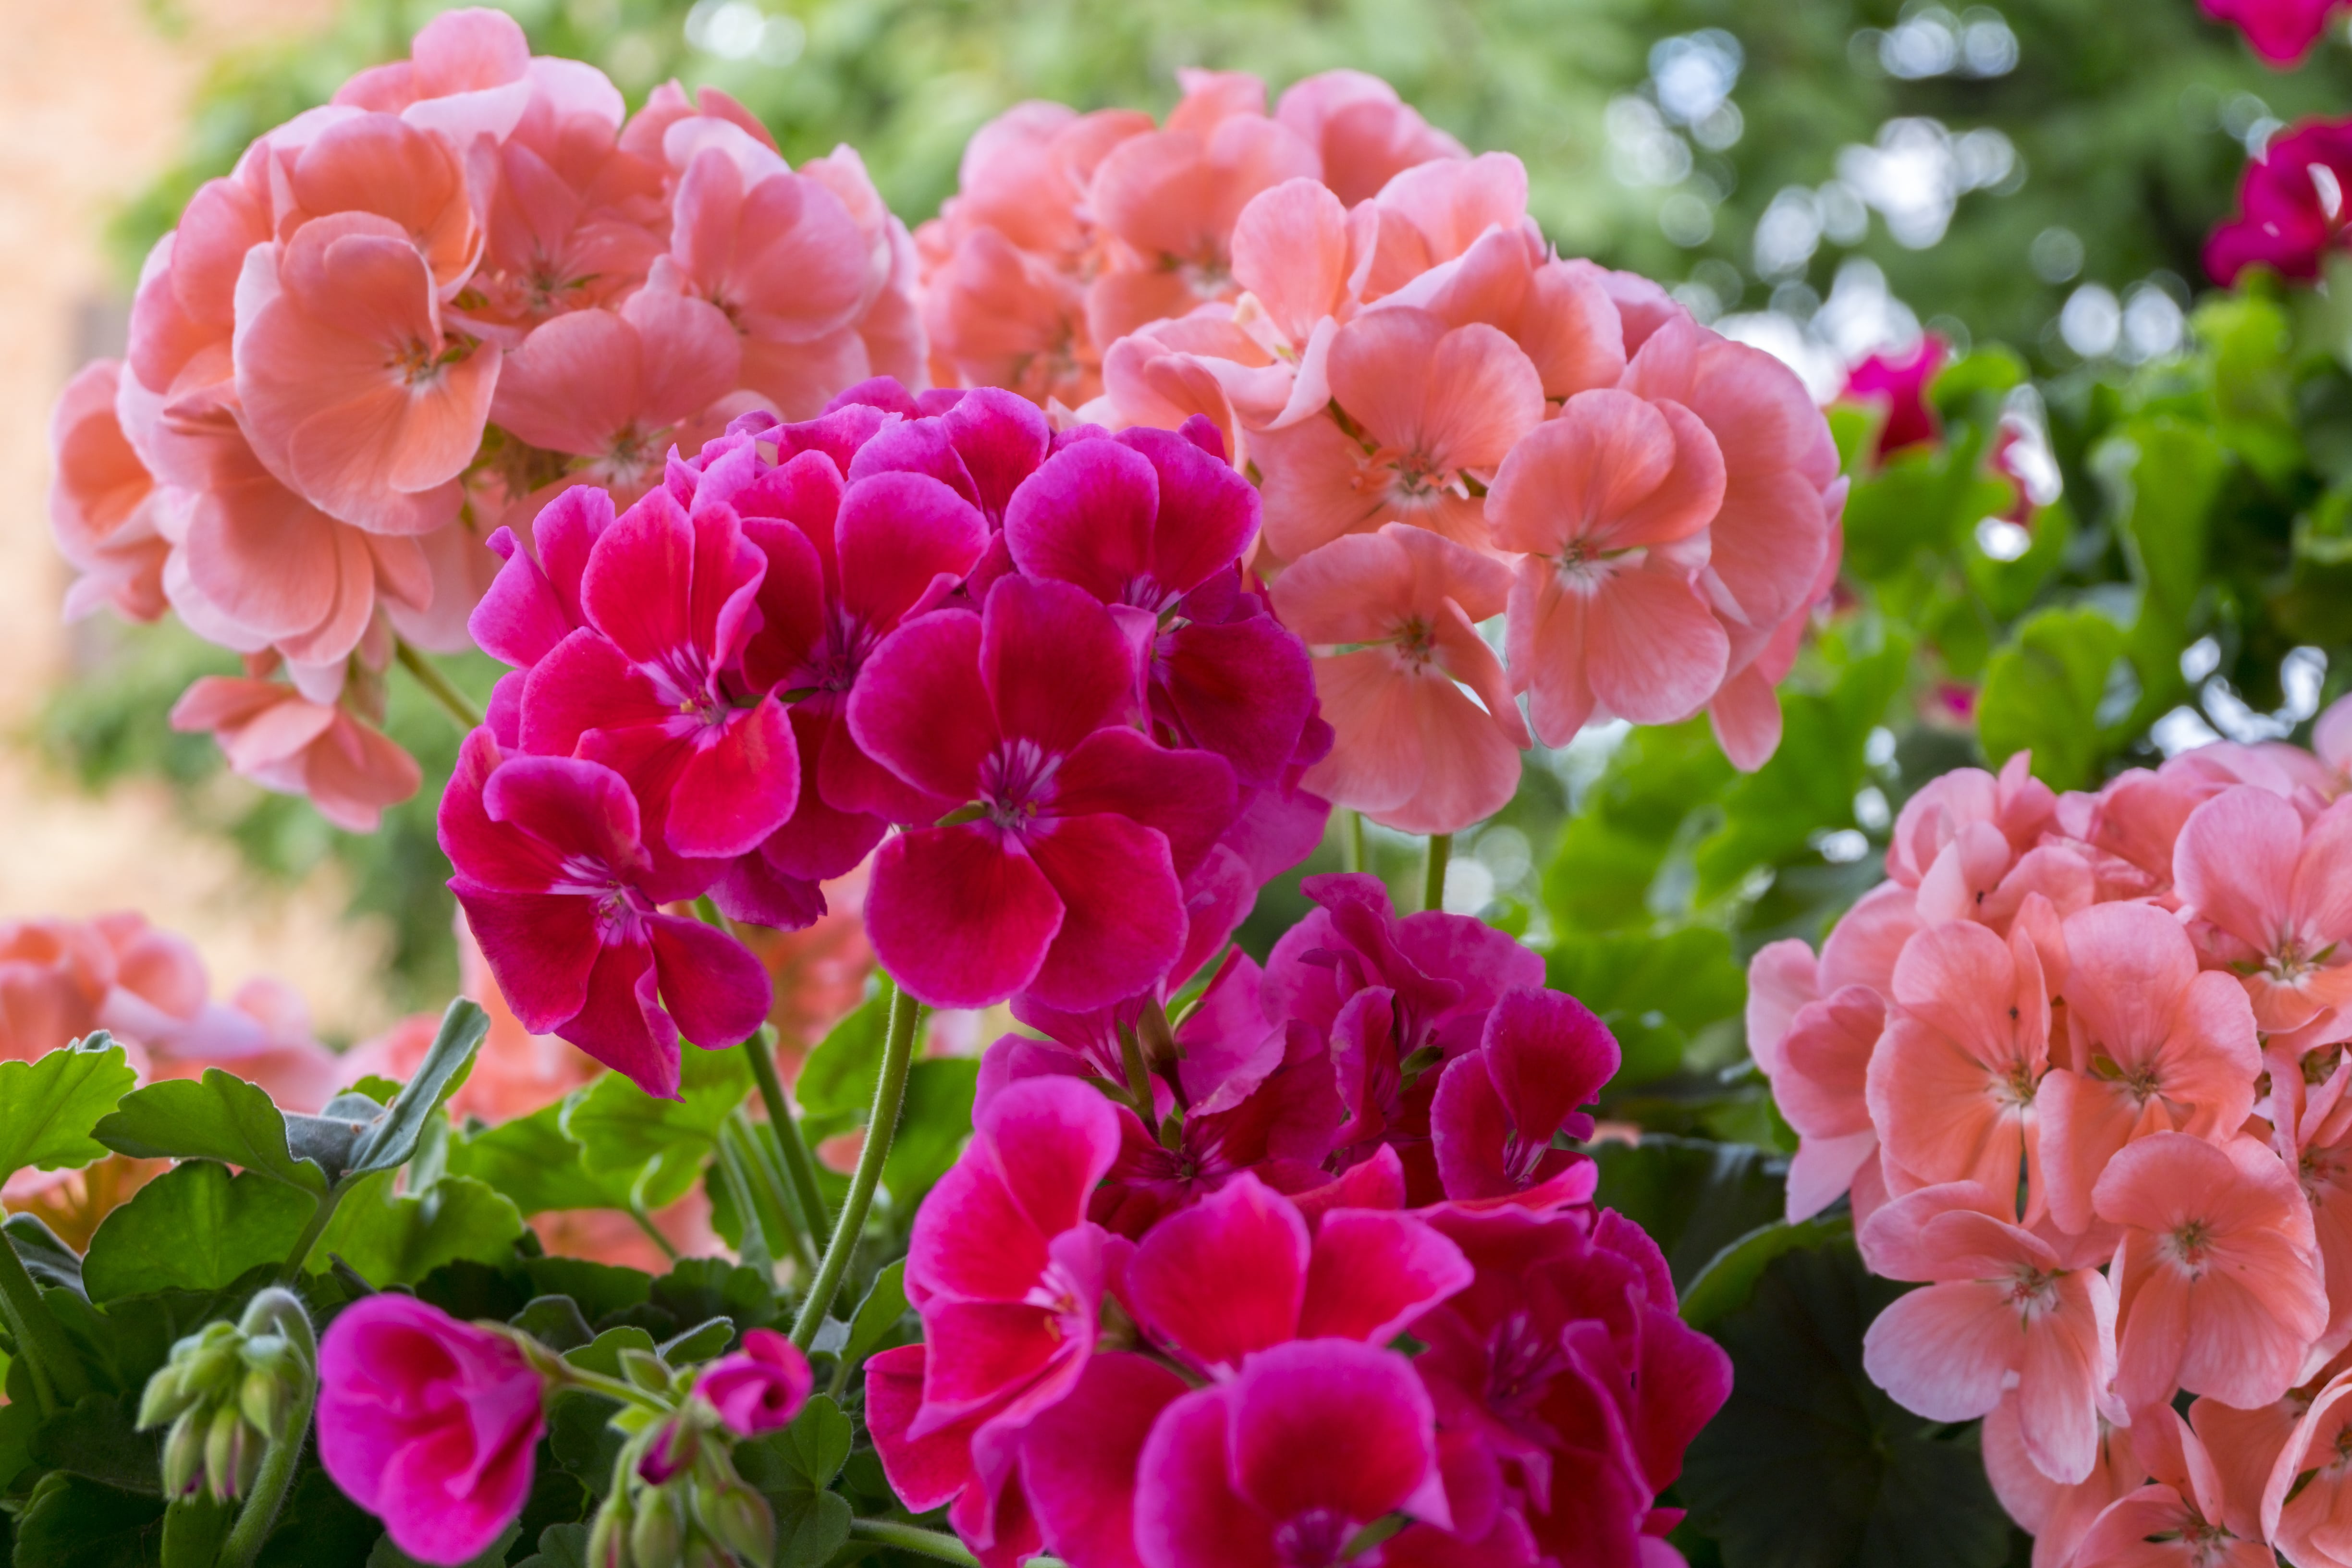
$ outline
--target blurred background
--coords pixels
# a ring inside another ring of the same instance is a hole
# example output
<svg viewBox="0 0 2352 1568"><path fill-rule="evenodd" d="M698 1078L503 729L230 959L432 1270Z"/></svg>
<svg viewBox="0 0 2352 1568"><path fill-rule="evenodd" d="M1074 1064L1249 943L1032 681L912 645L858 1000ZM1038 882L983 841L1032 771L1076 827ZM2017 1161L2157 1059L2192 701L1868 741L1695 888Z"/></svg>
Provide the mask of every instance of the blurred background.
<svg viewBox="0 0 2352 1568"><path fill-rule="evenodd" d="M1183 65L1253 69L1274 87L1337 65L1375 71L1473 149L1516 152L1531 169L1534 211L1559 248L1659 278L1700 316L1792 362L1825 400L1861 356L1933 330L1963 353L2005 343L2063 401L2161 367L2185 347L2205 232L2227 210L2244 160L2284 123L2352 100L2352 55L2330 46L2298 73L2273 74L2188 0L2007 0L2000 6L1874 0L503 0L541 51L596 62L635 100L666 78L721 86L762 116L795 161L853 143L899 215L917 223L954 189L960 150L982 121L1024 98L1166 109ZM225 172L251 138L325 96L355 68L397 56L438 4L404 0L6 0L11 43L0 64L0 481L11 500L0 527L0 917L137 905L195 939L225 983L271 969L310 994L322 1036L344 1041L450 993L456 973L430 813L454 742L445 720L396 682L390 730L427 764L426 790L363 839L226 775L208 738L173 736L163 715L192 677L231 663L173 625L58 624L63 573L43 527L47 404L79 363L115 351L138 262L201 179ZM1457 864L1448 902L1525 923L1581 920L1603 933L1680 923L1717 893L1755 904L1752 843L1677 896L1653 855L1623 920L1576 904L1595 883L1559 887L1563 814L1605 823L1612 795L1656 805L1685 862L1738 814L1687 815L1733 787L1701 733L1656 732L1621 755L1612 735L1529 764L1536 787ZM1822 690L1853 709L1827 789L1833 819L1796 811L1793 846L1766 846L1784 889L1826 882L1814 910L1871 868L1845 839L1881 827L1906 775L1875 709L1833 682ZM1839 671L1868 661L1878 710L1906 684L1905 648L1838 650ZM2275 648L2243 693L2259 709L2286 702ZM1967 761L1970 738L1928 734L1920 764ZM1706 973L1717 978L1776 922L1764 921Z"/></svg>

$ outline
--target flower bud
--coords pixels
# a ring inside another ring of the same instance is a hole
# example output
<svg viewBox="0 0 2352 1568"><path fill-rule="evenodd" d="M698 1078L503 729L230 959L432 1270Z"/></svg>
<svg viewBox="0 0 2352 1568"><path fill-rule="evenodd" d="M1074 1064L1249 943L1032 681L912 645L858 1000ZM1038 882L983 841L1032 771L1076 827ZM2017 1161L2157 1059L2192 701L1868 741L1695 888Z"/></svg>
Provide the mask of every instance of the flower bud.
<svg viewBox="0 0 2352 1568"><path fill-rule="evenodd" d="M624 1489L614 1493L598 1511L593 1522L586 1557L587 1568L631 1568L632 1563L628 1546L629 1527L631 1521Z"/></svg>
<svg viewBox="0 0 2352 1568"><path fill-rule="evenodd" d="M647 1392L658 1394L667 1393L670 1385L670 1369L658 1356L645 1351L631 1348L621 1351L619 1356L620 1368L630 1382Z"/></svg>
<svg viewBox="0 0 2352 1568"><path fill-rule="evenodd" d="M775 1552L776 1528L772 1510L764 1497L740 1482L732 1479L716 1488L698 1488L695 1496L696 1511L700 1523L717 1542L746 1562L762 1564L772 1562Z"/></svg>
<svg viewBox="0 0 2352 1568"><path fill-rule="evenodd" d="M143 1392L136 1421L137 1428L144 1430L171 1421L194 1402L194 1395L185 1388L181 1366L168 1363L151 1377Z"/></svg>
<svg viewBox="0 0 2352 1568"><path fill-rule="evenodd" d="M246 1426L238 1404L232 1402L215 1406L204 1444L205 1481L207 1489L215 1499L226 1501L241 1494L239 1480L244 1460Z"/></svg>
<svg viewBox="0 0 2352 1568"><path fill-rule="evenodd" d="M638 1563L646 1566L676 1563L681 1554L685 1532L674 1498L667 1489L656 1489L645 1493L629 1531L629 1550Z"/></svg>
<svg viewBox="0 0 2352 1568"><path fill-rule="evenodd" d="M646 1482L656 1487L664 1485L693 1464L700 1449L699 1435L691 1424L675 1415L653 1435L636 1466L636 1475Z"/></svg>
<svg viewBox="0 0 2352 1568"><path fill-rule="evenodd" d="M681 1568L737 1568L737 1564L726 1551L709 1539L698 1537L691 1542L681 1561Z"/></svg>
<svg viewBox="0 0 2352 1568"><path fill-rule="evenodd" d="M204 1447L208 1422L201 1409L188 1408L174 1420L165 1442L163 1463L164 1492L167 1497L178 1498L193 1491L203 1472Z"/></svg>
<svg viewBox="0 0 2352 1568"><path fill-rule="evenodd" d="M292 1401L292 1393L282 1379L260 1369L249 1370L240 1386L237 1406L246 1421L268 1441L276 1441L281 1435Z"/></svg>

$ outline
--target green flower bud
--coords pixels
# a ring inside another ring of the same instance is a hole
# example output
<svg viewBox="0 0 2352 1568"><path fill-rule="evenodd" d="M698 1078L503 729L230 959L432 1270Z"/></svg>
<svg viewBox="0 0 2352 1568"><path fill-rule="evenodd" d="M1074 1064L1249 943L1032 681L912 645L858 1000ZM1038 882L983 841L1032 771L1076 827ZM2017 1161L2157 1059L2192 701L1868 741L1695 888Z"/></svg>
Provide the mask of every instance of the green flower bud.
<svg viewBox="0 0 2352 1568"><path fill-rule="evenodd" d="M235 1401L216 1406L212 1414L204 1446L205 1482L214 1498L224 1501L240 1495L238 1480L243 1466L246 1427L242 1414Z"/></svg>
<svg viewBox="0 0 2352 1568"><path fill-rule="evenodd" d="M638 1563L647 1567L678 1562L686 1533L674 1498L667 1489L656 1489L646 1491L629 1531L629 1549Z"/></svg>
<svg viewBox="0 0 2352 1568"><path fill-rule="evenodd" d="M240 1386L237 1405L246 1421L267 1441L276 1441L281 1434L294 1397L283 1377L257 1369L248 1372Z"/></svg>
<svg viewBox="0 0 2352 1568"><path fill-rule="evenodd" d="M735 1562L724 1549L707 1538L698 1537L689 1543L681 1562L681 1568L737 1568ZM763 1565L767 1560L760 1559Z"/></svg>
<svg viewBox="0 0 2352 1568"><path fill-rule="evenodd" d="M651 1352L629 1347L619 1352L619 1363L622 1371L631 1383L650 1393L666 1393L669 1386L670 1372L666 1363Z"/></svg>
<svg viewBox="0 0 2352 1568"><path fill-rule="evenodd" d="M586 1556L587 1568L631 1568L632 1560L628 1554L625 1516L613 1502L608 1502L593 1519Z"/></svg>
<svg viewBox="0 0 2352 1568"><path fill-rule="evenodd" d="M209 1423L201 1410L189 1407L175 1419L165 1441L163 1464L164 1490L167 1497L187 1496L202 1475L205 1436Z"/></svg>
<svg viewBox="0 0 2352 1568"><path fill-rule="evenodd" d="M772 1509L762 1496L737 1480L715 1488L698 1486L693 1499L698 1521L713 1539L739 1557L752 1563L765 1564L773 1560L777 1529Z"/></svg>
<svg viewBox="0 0 2352 1568"><path fill-rule="evenodd" d="M185 1387L181 1369L176 1363L168 1363L151 1377L142 1394L136 1423L138 1428L143 1431L173 1419L194 1401Z"/></svg>

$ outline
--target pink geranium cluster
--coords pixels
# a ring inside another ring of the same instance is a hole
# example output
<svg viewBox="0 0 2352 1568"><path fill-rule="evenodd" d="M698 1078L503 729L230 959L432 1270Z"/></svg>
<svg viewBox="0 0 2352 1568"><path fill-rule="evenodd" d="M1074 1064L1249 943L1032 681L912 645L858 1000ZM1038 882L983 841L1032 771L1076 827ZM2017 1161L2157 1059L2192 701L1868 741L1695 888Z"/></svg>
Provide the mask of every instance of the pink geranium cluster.
<svg viewBox="0 0 2352 1568"><path fill-rule="evenodd" d="M1901 1404L1936 1421L1985 1417L1986 1460L2005 1504L2039 1538L2036 1563L2093 1568L2143 1561L2139 1542L2169 1531L2266 1563L2273 1544L2303 1568L2352 1563L2331 1512L2350 1501L2338 1441L2352 1408L2352 704L2322 715L2312 752L2282 743L2208 745L2086 794L2053 795L2014 756L1999 776L1967 769L1931 782L1900 813L1882 882L1841 920L1818 953L1798 941L1767 946L1750 967L1749 1045L1800 1143L1788 1184L1791 1220L1850 1195L1864 1258L1882 1276L1927 1283L1884 1312L1866 1337L1864 1366ZM2172 1405L2191 1395L2183 1429Z"/></svg>
<svg viewBox="0 0 2352 1568"><path fill-rule="evenodd" d="M2352 177L2352 121L2305 121L2273 136L2242 175L2237 215L2217 226L2207 242L2204 258L2208 272L2216 281L2230 287L2250 266L2265 265L2290 280L2316 281L2329 256L2345 249L2352 215L2346 212L2345 193Z"/></svg>
<svg viewBox="0 0 2352 1568"><path fill-rule="evenodd" d="M1618 1066L1614 1039L1580 1004L1543 987L1540 958L1475 920L1432 911L1398 918L1376 879L1334 875L1305 884L1321 907L1280 941L1265 970L1236 953L1139 1070L1121 1065L1139 1019L1132 1005L1078 1015L1018 1008L1048 1039L1007 1036L984 1059L974 1142L918 1215L906 1279L927 1342L878 1355L867 1367L867 1415L892 1485L911 1509L940 1508L983 1563L1006 1565L1045 1549L1077 1568L1325 1568L1343 1559L1415 1566L1656 1562L1678 1512L1654 1506L1693 1436L1729 1392L1729 1365L1711 1342L1681 1323L1662 1257L1640 1229L1591 1205L1595 1166L1553 1141L1591 1135L1587 1103Z"/></svg>
<svg viewBox="0 0 2352 1568"><path fill-rule="evenodd" d="M1001 390L911 395L886 377L845 393L821 418L795 425L748 414L624 510L603 488L572 488L535 516L528 549L509 531L491 540L506 564L471 620L480 646L514 666L465 749L440 816L459 900L501 988L529 1028L559 1034L661 1095L676 1091L677 1036L714 1047L743 1038L769 1012L768 977L733 938L661 907L707 895L733 921L801 928L825 910L819 885L875 856L864 916L877 958L912 995L937 1006L982 1006L1021 993L1045 1007L1095 1009L1183 979L1221 948L1263 882L1313 849L1328 807L1297 784L1323 746L1304 647L1268 615L1241 561L1257 534L1257 498L1203 420L1181 432L1051 429L1034 405Z"/></svg>
<svg viewBox="0 0 2352 1568"><path fill-rule="evenodd" d="M846 148L793 171L759 121L719 92L659 88L634 118L604 76L580 61L530 57L520 27L502 12L464 9L441 15L417 36L411 58L369 70L249 148L230 175L206 183L147 261L133 309L128 360L91 366L70 386L56 416L53 527L80 576L69 609L109 604L142 621L171 608L204 637L247 655L248 678L192 689L174 721L217 733L235 768L271 788L308 794L340 825L362 831L418 784L415 765L377 731L395 636L426 650L463 648L466 617L497 564L481 542L500 522L520 523L569 485L596 483L632 500L658 480L671 442L695 447L748 407L805 418L840 389L877 373L921 374L912 244Z"/></svg>

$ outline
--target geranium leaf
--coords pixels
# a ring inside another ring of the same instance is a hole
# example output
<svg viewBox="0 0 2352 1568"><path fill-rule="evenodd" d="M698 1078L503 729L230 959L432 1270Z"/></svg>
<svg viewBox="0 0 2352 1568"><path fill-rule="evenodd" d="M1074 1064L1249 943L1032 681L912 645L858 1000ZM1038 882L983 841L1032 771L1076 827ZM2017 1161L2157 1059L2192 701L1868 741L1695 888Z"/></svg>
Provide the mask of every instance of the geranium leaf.
<svg viewBox="0 0 2352 1568"><path fill-rule="evenodd" d="M303 1193L254 1173L232 1176L225 1166L209 1161L190 1161L145 1185L129 1202L108 1215L93 1235L82 1268L87 1289L95 1302L170 1288L208 1291L227 1286L251 1267L282 1261L314 1213L315 1202Z"/></svg>
<svg viewBox="0 0 2352 1568"><path fill-rule="evenodd" d="M326 1192L329 1177L314 1161L296 1158L289 1149L285 1117L260 1087L213 1067L198 1079L178 1079L152 1084L121 1095L120 1105L97 1124L92 1135L106 1147L137 1158L215 1159L318 1194Z"/></svg>
<svg viewBox="0 0 2352 1568"><path fill-rule="evenodd" d="M392 1170L407 1162L426 1122L470 1061L488 1028L488 1016L479 1005L462 996L449 1004L435 1038L415 1074L355 1142L350 1170L355 1175Z"/></svg>
<svg viewBox="0 0 2352 1568"><path fill-rule="evenodd" d="M305 1263L313 1269L321 1268L330 1256L340 1257L372 1285L414 1284L442 1265L462 1258L493 1263L506 1259L524 1228L522 1218L511 1202L478 1181L457 1176L440 1181L421 1197L394 1194L390 1172L380 1172L361 1179L344 1197Z"/></svg>
<svg viewBox="0 0 2352 1568"><path fill-rule="evenodd" d="M102 1031L31 1061L0 1061L0 1182L28 1165L50 1170L84 1164L105 1156L109 1147L92 1134L137 1081L122 1048Z"/></svg>

